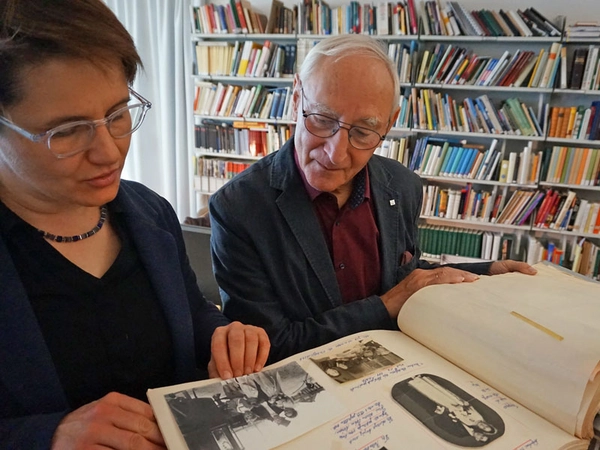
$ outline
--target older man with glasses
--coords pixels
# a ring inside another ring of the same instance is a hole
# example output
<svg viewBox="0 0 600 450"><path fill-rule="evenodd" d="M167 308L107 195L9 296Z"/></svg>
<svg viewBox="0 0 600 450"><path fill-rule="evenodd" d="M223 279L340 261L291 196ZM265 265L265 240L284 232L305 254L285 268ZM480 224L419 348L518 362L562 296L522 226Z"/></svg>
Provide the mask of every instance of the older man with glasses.
<svg viewBox="0 0 600 450"><path fill-rule="evenodd" d="M297 123L294 136L278 151L265 157L228 183L210 198L213 263L216 277L221 289L225 315L264 327L271 338L273 361L353 333L373 329L397 329L396 319L401 308L414 291L431 284L469 282L477 279L477 274L496 274L517 270L527 273L535 273L527 264L510 261L440 267L430 265L420 259L417 222L422 200L422 189L419 177L397 162L373 154L398 117L399 83L395 67L377 41L363 35L346 35L324 39L310 51L294 81L293 108Z"/></svg>

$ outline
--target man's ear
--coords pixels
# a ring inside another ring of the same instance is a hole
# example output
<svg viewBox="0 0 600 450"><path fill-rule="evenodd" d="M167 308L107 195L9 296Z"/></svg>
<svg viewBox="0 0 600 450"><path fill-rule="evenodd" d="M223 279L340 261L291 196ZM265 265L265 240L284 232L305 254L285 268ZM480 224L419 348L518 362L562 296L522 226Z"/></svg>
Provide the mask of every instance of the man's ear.
<svg viewBox="0 0 600 450"><path fill-rule="evenodd" d="M298 72L294 76L293 88L292 97L292 120L297 121L298 117L298 109L300 101L301 89L302 87Z"/></svg>
<svg viewBox="0 0 600 450"><path fill-rule="evenodd" d="M400 112L400 110L399 106L397 107L396 107L395 111L391 117L390 121L387 128L386 133L387 134L394 125L395 124Z"/></svg>

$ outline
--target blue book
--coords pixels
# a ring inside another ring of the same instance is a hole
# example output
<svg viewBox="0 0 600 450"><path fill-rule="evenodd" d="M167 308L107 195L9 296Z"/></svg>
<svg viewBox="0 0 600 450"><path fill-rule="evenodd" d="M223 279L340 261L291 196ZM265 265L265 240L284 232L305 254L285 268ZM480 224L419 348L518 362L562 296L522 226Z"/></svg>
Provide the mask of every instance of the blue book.
<svg viewBox="0 0 600 450"><path fill-rule="evenodd" d="M475 101L478 108L480 110L490 132L493 133L495 129L493 124L490 119L487 111L483 102L480 98L476 98ZM496 131L500 131L502 130L498 130Z"/></svg>
<svg viewBox="0 0 600 450"><path fill-rule="evenodd" d="M469 149L468 157L465 163L462 168L458 171L460 176L464 176L468 175L471 168L479 152L477 149Z"/></svg>
<svg viewBox="0 0 600 450"><path fill-rule="evenodd" d="M457 168L455 175L459 175L458 176L462 175L465 170L467 165L471 159L472 151L475 149L465 148L462 155Z"/></svg>
<svg viewBox="0 0 600 450"><path fill-rule="evenodd" d="M423 150L429 137L425 137L425 138L417 140L411 161L409 165L410 170L415 171L416 167L419 165Z"/></svg>
<svg viewBox="0 0 600 450"><path fill-rule="evenodd" d="M440 175L445 177L448 173L449 168L451 167L455 157L458 151L458 147L452 145L448 149L445 160L443 162L440 171Z"/></svg>
<svg viewBox="0 0 600 450"><path fill-rule="evenodd" d="M452 166L451 165L449 169L447 174L452 175L456 174L464 152L464 147L458 147L458 149L456 157L454 158Z"/></svg>
<svg viewBox="0 0 600 450"><path fill-rule="evenodd" d="M281 94L276 117L278 119L282 119L283 115L284 109L288 95L290 95L290 89L289 87L287 88L281 88Z"/></svg>
<svg viewBox="0 0 600 450"><path fill-rule="evenodd" d="M590 130L589 140L600 140L600 101L593 101L590 106L595 108L594 111L595 111Z"/></svg>
<svg viewBox="0 0 600 450"><path fill-rule="evenodd" d="M276 119L276 115L278 110L280 98L281 98L281 93L280 88L277 88L273 90L273 98L270 111L268 117L271 119Z"/></svg>

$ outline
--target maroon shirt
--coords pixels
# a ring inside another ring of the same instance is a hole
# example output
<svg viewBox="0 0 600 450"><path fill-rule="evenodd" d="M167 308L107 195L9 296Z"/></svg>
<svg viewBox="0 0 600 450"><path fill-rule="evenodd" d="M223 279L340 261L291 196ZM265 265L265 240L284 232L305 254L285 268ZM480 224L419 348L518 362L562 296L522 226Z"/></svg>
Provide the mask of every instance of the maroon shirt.
<svg viewBox="0 0 600 450"><path fill-rule="evenodd" d="M366 167L356 175L351 196L342 208L338 207L336 198L333 194L319 191L308 184L302 170L298 167L306 189L312 201L314 210L320 223L329 251L342 297L342 301L346 303L365 298L371 295L378 295L380 290L381 278L379 247L379 233L375 220L370 192L369 177Z"/></svg>

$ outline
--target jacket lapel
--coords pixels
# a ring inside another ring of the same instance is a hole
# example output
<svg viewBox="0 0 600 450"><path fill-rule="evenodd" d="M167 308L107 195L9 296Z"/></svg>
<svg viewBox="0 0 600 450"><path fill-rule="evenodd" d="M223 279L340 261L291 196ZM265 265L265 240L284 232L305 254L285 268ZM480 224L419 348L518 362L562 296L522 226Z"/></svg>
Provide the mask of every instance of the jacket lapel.
<svg viewBox="0 0 600 450"><path fill-rule="evenodd" d="M274 160L271 175L271 187L282 191L276 202L291 231L318 279L333 307L341 306L341 295L326 243L310 202L295 164L294 155L293 139L290 139L278 152Z"/></svg>
<svg viewBox="0 0 600 450"><path fill-rule="evenodd" d="M193 335L193 327L190 314L182 314L182 311L189 310L189 306L180 269L180 261L176 242L171 234L155 225L158 212L148 205L144 208L138 208L139 203L145 201L141 198L133 198L136 194L132 192L123 185L117 199L123 210L126 225L134 242L140 258L146 270L157 295L160 304L163 310L171 332L177 378L190 379L195 372L195 357Z"/></svg>
<svg viewBox="0 0 600 450"><path fill-rule="evenodd" d="M382 262L381 283L381 291L386 292L396 284L397 270L400 263L399 244L399 217L400 193L390 187L391 176L374 156L371 159L368 165L371 188L375 210L377 224L381 238L380 239L385 241L385 245L380 245L381 258Z"/></svg>

